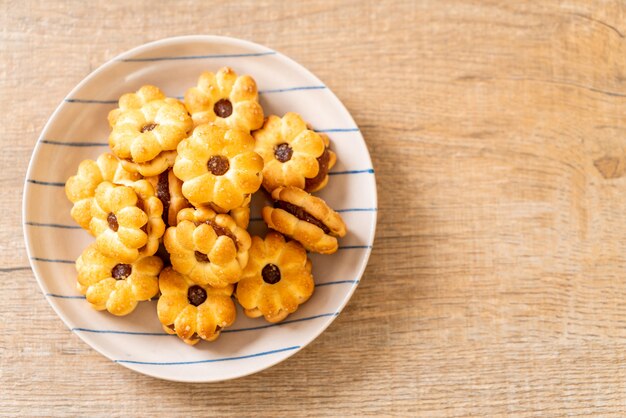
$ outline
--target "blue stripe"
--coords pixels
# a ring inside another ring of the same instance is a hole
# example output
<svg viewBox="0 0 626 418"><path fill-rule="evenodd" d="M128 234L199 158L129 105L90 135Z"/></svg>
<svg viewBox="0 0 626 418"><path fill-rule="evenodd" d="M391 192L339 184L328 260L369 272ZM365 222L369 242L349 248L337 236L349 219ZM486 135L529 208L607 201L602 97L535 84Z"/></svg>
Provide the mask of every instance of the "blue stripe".
<svg viewBox="0 0 626 418"><path fill-rule="evenodd" d="M356 174L360 174L365 173L374 174L374 169L370 168L369 169L357 170L341 171L333 172L329 172L328 175L339 175Z"/></svg>
<svg viewBox="0 0 626 418"><path fill-rule="evenodd" d="M85 300L86 298L85 296L79 295L64 295L48 293L47 292L46 296L50 297L66 299L80 299Z"/></svg>
<svg viewBox="0 0 626 418"><path fill-rule="evenodd" d="M316 287L320 287L329 285L344 284L355 284L359 283L359 280L344 280L340 281L335 281L316 284Z"/></svg>
<svg viewBox="0 0 626 418"><path fill-rule="evenodd" d="M327 87L323 85L319 85L321 86L303 86L287 88L273 89L263 90L259 91L259 94L265 94L278 93L295 91L310 90L317 90L326 89Z"/></svg>
<svg viewBox="0 0 626 418"><path fill-rule="evenodd" d="M300 86L284 88L261 90L258 91L259 94L266 94L279 93L296 91L315 90L319 90L326 89L326 86L320 85L322 86ZM184 100L184 96L173 96L179 100Z"/></svg>
<svg viewBox="0 0 626 418"><path fill-rule="evenodd" d="M27 179L27 182L34 184L45 186L49 186L64 187L66 183L62 182L48 182L30 179Z"/></svg>
<svg viewBox="0 0 626 418"><path fill-rule="evenodd" d="M335 209L335 212L341 213L348 212L374 212L379 210L376 208L347 208L345 209Z"/></svg>
<svg viewBox="0 0 626 418"><path fill-rule="evenodd" d="M278 323L263 325L254 327L235 329L224 329L221 333L231 333L256 330L279 326L292 323L307 321L323 317L336 316L340 314L336 312L334 313L329 313L317 315L309 317L283 321ZM106 330L83 328L72 328L71 331L76 332L83 332L107 334L136 335L143 336L167 336L174 335L163 332L154 333L152 332L125 331L121 330ZM85 298L84 296L68 296L47 294L49 296L72 299ZM344 283L342 282L330 282L327 284Z"/></svg>
<svg viewBox="0 0 626 418"><path fill-rule="evenodd" d="M311 90L322 90L328 88L322 84L321 86L300 86L284 88L261 90L257 93L261 94L268 94L289 92ZM70 103L95 104L117 104L118 100L107 100L85 99L68 98L70 99L65 99L65 102ZM316 132L348 132L359 131L359 128L349 128L347 129L336 129L316 130ZM180 95L174 97L179 100L184 100L184 96Z"/></svg>
<svg viewBox="0 0 626 418"><path fill-rule="evenodd" d="M309 317L301 318L299 319L287 320L277 323L268 324L254 327L235 329L224 329L221 333L231 333L247 331L263 329L273 327L294 323L306 321L323 317L335 316L339 315L338 311L333 313L329 313L317 315Z"/></svg>
<svg viewBox="0 0 626 418"><path fill-rule="evenodd" d="M371 169L355 170L347 171L329 172L328 174L329 176L338 175L362 174L368 173L369 174L374 174L374 169L370 168ZM48 182L37 180L32 179L28 179L27 182L39 185L47 186L51 186L64 187L66 183L62 182Z"/></svg>
<svg viewBox="0 0 626 418"><path fill-rule="evenodd" d="M34 261L48 262L53 263L71 264L75 264L75 261L71 260L55 259L51 259L36 257L31 257L30 259Z"/></svg>
<svg viewBox="0 0 626 418"><path fill-rule="evenodd" d="M29 222L25 222L25 224L30 226L45 227L57 228L68 229L83 229L79 226L75 225L67 225L57 224L43 223Z"/></svg>
<svg viewBox="0 0 626 418"><path fill-rule="evenodd" d="M370 245L353 245L351 246L339 246L338 248L339 250L354 249L369 249L373 247Z"/></svg>
<svg viewBox="0 0 626 418"><path fill-rule="evenodd" d="M73 264L76 262L71 260L53 259L48 259L36 257L31 257L31 260L46 262L56 263ZM353 245L349 246L339 246L338 248L339 250L358 249L370 249L373 247L370 245Z"/></svg>
<svg viewBox="0 0 626 418"><path fill-rule="evenodd" d="M72 328L71 331L74 332L87 332L91 333L112 334L132 335L151 336L168 336L172 335L164 332L153 333L149 332L139 332L129 331L107 330L103 330L83 328Z"/></svg>
<svg viewBox="0 0 626 418"><path fill-rule="evenodd" d="M119 100L99 100L85 99L70 98L63 100L67 103L71 103L90 104L117 104Z"/></svg>
<svg viewBox="0 0 626 418"><path fill-rule="evenodd" d="M102 143L80 142L65 142L49 140L42 140L39 142L46 144L63 146L80 147L102 147L110 145L107 143Z"/></svg>
<svg viewBox="0 0 626 418"><path fill-rule="evenodd" d="M120 59L119 62L151 62L158 61L181 60L206 59L231 58L250 57L263 56L274 55L277 53L274 51L267 51L269 52L255 53L224 54L195 55L189 56L174 56L162 57L140 58L134 58Z"/></svg>
<svg viewBox="0 0 626 418"><path fill-rule="evenodd" d="M288 351L296 350L300 348L300 346L293 346L274 350L256 353L247 355L232 357L226 357L214 359L200 360L194 361L172 362L151 362L145 361L123 360L113 360L117 363L137 364L148 365L161 365L165 366L174 365L186 365L218 362L239 360L246 359L274 354L283 352Z"/></svg>
<svg viewBox="0 0 626 418"><path fill-rule="evenodd" d="M322 133L329 133L348 132L358 132L360 128L333 128L329 129L316 129L315 132Z"/></svg>
<svg viewBox="0 0 626 418"><path fill-rule="evenodd" d="M79 225L68 225L49 223L40 223L28 221L24 223L27 225L41 227L59 228L64 229L82 229ZM341 213L354 212L375 212L379 210L376 208L347 208L343 209L335 209L335 212ZM263 221L263 217L252 217L248 220L251 222L259 222Z"/></svg>
<svg viewBox="0 0 626 418"><path fill-rule="evenodd" d="M346 208L344 209L335 209L335 212L341 213L352 212L374 212L379 210L376 208ZM258 222L263 221L263 217L252 217L248 220L251 222Z"/></svg>

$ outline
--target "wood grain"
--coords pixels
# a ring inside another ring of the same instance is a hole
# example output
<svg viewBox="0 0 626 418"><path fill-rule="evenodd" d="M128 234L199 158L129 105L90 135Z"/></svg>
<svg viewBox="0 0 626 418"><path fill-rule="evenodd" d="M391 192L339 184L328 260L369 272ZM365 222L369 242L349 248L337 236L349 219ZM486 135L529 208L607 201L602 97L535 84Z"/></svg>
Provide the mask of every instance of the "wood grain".
<svg viewBox="0 0 626 418"><path fill-rule="evenodd" d="M312 1L296 5L281 1L217 2L165 1L47 2L0 0L0 123L2 127L0 264L0 415L43 415L290 416L303 415L492 416L583 415L624 416L626 412L626 177L626 6L623 2L575 0L531 2L491 1ZM156 381L109 362L69 332L47 303L36 285L24 250L20 212L22 187L30 154L43 125L64 95L92 70L115 55L144 42L175 35L200 33L227 35L259 42L289 55L317 74L343 101L361 127L373 157L379 192L379 224L373 253L363 281L344 312L325 333L303 351L267 371L228 383L194 385Z"/></svg>

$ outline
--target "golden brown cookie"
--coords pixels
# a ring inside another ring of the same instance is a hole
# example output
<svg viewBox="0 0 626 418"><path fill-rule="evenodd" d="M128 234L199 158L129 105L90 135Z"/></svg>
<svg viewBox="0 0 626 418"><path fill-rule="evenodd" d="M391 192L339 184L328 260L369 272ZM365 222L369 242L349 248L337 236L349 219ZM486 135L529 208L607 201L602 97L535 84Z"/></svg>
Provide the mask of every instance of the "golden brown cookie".
<svg viewBox="0 0 626 418"><path fill-rule="evenodd" d="M107 256L125 263L132 263L141 256L153 255L158 248L158 242L164 231L164 224L161 218L162 212L162 205L159 199L154 196L154 192L148 181L140 180L131 187L114 185L109 182L103 182L96 189L95 196L91 209L92 218L90 224L90 230L95 237L98 250Z"/></svg>
<svg viewBox="0 0 626 418"><path fill-rule="evenodd" d="M65 185L66 196L74 204L71 211L72 218L83 228L89 231L89 224L91 220L91 206L95 192L97 186L104 181L108 181L117 184L130 185L141 178L138 174L128 172L121 166L119 160L112 154L106 153L99 156L96 161L90 160L85 160L81 162L78 168L77 174L68 179Z"/></svg>
<svg viewBox="0 0 626 418"><path fill-rule="evenodd" d="M262 181L263 159L254 152L254 140L250 135L242 131L229 129L213 125L208 124L197 127L191 136L180 143L178 147L178 154L174 167L174 174L183 181L182 193L195 207L215 205L225 211L242 206L249 200L251 194L258 190Z"/></svg>
<svg viewBox="0 0 626 418"><path fill-rule="evenodd" d="M133 311L139 302L149 300L158 294L158 276L163 266L162 262L158 257L152 256L142 257L131 263L127 264L106 256L99 252L95 244L90 244L76 261L76 268L78 272L77 288L83 294L94 309L99 310L106 310L115 315L121 316L126 315Z"/></svg>
<svg viewBox="0 0 626 418"><path fill-rule="evenodd" d="M186 137L193 127L193 123L183 104L176 99L168 98L155 86L143 86L135 93L124 94L119 100L119 107L110 112L108 118L112 131L109 137L109 144L114 154L119 158L129 160L136 165L127 165L125 169L134 169L145 176L156 175L168 168L167 161L171 162L172 157L166 158L162 153L175 150L179 142Z"/></svg>
<svg viewBox="0 0 626 418"><path fill-rule="evenodd" d="M243 201L241 206L237 208L231 209L230 210L224 209L217 205L218 204L212 203L208 204L208 207L213 210L217 213L227 213L229 214L234 210L238 209L242 207L249 207L252 198L252 194L247 194Z"/></svg>
<svg viewBox="0 0 626 418"><path fill-rule="evenodd" d="M187 344L194 345L201 339L208 341L213 341L217 339L223 329L231 325L236 319L236 310L231 295L233 291L233 284L219 289L206 285L198 285L188 277L170 268L166 268L161 273L159 280L159 286L161 293L157 306L157 313L164 330L170 334L175 334Z"/></svg>
<svg viewBox="0 0 626 418"><path fill-rule="evenodd" d="M338 249L337 237L343 237L346 233L346 227L339 214L330 208L323 200L295 187L279 187L272 192L272 197L275 201L274 207L268 206L264 207L262 211L263 218L269 227L290 237L301 243L307 250L324 254L332 254Z"/></svg>
<svg viewBox="0 0 626 418"><path fill-rule="evenodd" d="M178 213L183 209L191 206L182 193L182 182L174 175L173 170L169 169L156 176L148 177L145 179L151 184L155 191L157 196L161 201L163 205L163 220L166 226L176 226Z"/></svg>
<svg viewBox="0 0 626 418"><path fill-rule="evenodd" d="M141 180L133 183L132 187L137 194L138 198L138 207L144 211L148 217L148 222L144 225L143 230L147 235L147 241L145 245L139 249L140 256L146 256L153 255L157 252L166 227L163 218L163 204L156 195L156 191L147 180Z"/></svg>
<svg viewBox="0 0 626 418"><path fill-rule="evenodd" d="M243 206L245 207L236 208L229 211L229 214L234 220L238 226L244 229L248 228L250 220L250 206Z"/></svg>
<svg viewBox="0 0 626 418"><path fill-rule="evenodd" d="M217 213L226 213L231 216L240 227L247 230L249 225L250 217L250 206L252 195L248 195L248 196L244 201L241 207L234 208L230 210L225 210L214 204L208 206Z"/></svg>
<svg viewBox="0 0 626 418"><path fill-rule="evenodd" d="M298 306L308 300L314 291L314 281L311 272L312 265L308 259L304 247L295 241L285 242L285 238L277 232L269 231L264 240L254 235L250 252L250 260L236 289L236 297L243 308L246 315L253 318L263 315L268 322L279 322L297 310Z"/></svg>
<svg viewBox="0 0 626 418"><path fill-rule="evenodd" d="M211 72L205 72L199 77L198 85L187 90L184 100L185 104L193 119L195 126L207 123L213 123L217 125L238 129L248 132L260 128L263 122L263 111L258 101L257 87L253 78L247 75L239 76L229 67L224 67L215 74Z"/></svg>
<svg viewBox="0 0 626 418"><path fill-rule="evenodd" d="M177 155L176 149L172 151L163 151L150 161L143 163L137 163L130 160L124 159L121 160L121 164L127 171L140 174L145 177L156 176L173 166Z"/></svg>
<svg viewBox="0 0 626 418"><path fill-rule="evenodd" d="M165 234L164 243L170 255L170 260L174 269L183 274L187 275L195 282L199 284L208 284L215 287L224 287L238 281L244 268L248 261L248 250L251 243L249 234L246 230L238 226L230 216L225 214L217 214L209 208L196 209L188 208L179 212L177 226L168 228Z"/></svg>
<svg viewBox="0 0 626 418"><path fill-rule="evenodd" d="M335 160L334 155L327 151L327 145L322 136L312 130L308 129L306 124L298 114L289 112L281 118L274 116L269 116L260 130L252 132L256 142L255 151L264 159L263 178L263 187L270 192L280 186L293 186L303 189L307 186L306 182L309 178L309 188L314 189L327 182L327 173L330 166L330 162Z"/></svg>

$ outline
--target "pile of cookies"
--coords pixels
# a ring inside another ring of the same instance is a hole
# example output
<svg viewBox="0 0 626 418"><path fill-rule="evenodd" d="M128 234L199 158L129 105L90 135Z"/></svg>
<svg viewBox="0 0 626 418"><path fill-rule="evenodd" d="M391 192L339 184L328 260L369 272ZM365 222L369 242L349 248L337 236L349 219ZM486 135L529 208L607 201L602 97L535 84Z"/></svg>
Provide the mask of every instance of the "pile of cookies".
<svg viewBox="0 0 626 418"><path fill-rule="evenodd" d="M314 283L307 251L330 254L338 249L337 238L346 235L346 227L340 216L321 199L310 195L328 185L328 170L337 162L327 137L310 129L297 113L264 117L255 81L249 75L239 76L227 66L216 73L203 72L196 86L187 90L183 101L166 97L158 87L144 85L136 92L121 96L118 107L108 114L110 152L80 163L77 174L68 179L65 188L67 196L72 203L71 217L95 238L76 261L77 287L93 308L121 316L131 313L139 302L158 297L157 315L166 332L177 335L188 344L195 344L201 339L212 341L219 337L221 330L233 324L236 314L233 295L248 317L263 317L270 322L282 321L313 295ZM262 188L270 195L274 203L263 208L262 215L270 230L264 238L248 234L251 196Z"/></svg>

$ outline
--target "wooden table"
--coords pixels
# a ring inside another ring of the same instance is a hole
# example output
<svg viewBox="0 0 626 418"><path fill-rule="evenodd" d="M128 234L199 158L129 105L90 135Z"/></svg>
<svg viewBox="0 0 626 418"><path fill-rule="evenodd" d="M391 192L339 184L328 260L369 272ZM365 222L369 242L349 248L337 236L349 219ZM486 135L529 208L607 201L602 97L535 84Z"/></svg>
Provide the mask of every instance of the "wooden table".
<svg viewBox="0 0 626 418"><path fill-rule="evenodd" d="M495 1L317 1L297 6L279 1L210 4L185 1L27 2L0 1L1 176L0 281L0 415L210 415L214 416L427 415L457 416L626 414L626 70L626 7L623 2L575 0L531 2ZM139 44L169 36L202 33L226 35L252 40L287 54L317 74L348 107L366 138L377 174L380 211L374 251L362 282L343 314L305 350L271 369L249 377L218 384L177 384L145 377L110 362L73 335L51 309L36 284L24 249L20 211L25 171L37 137L58 103L83 77L113 56Z"/></svg>

